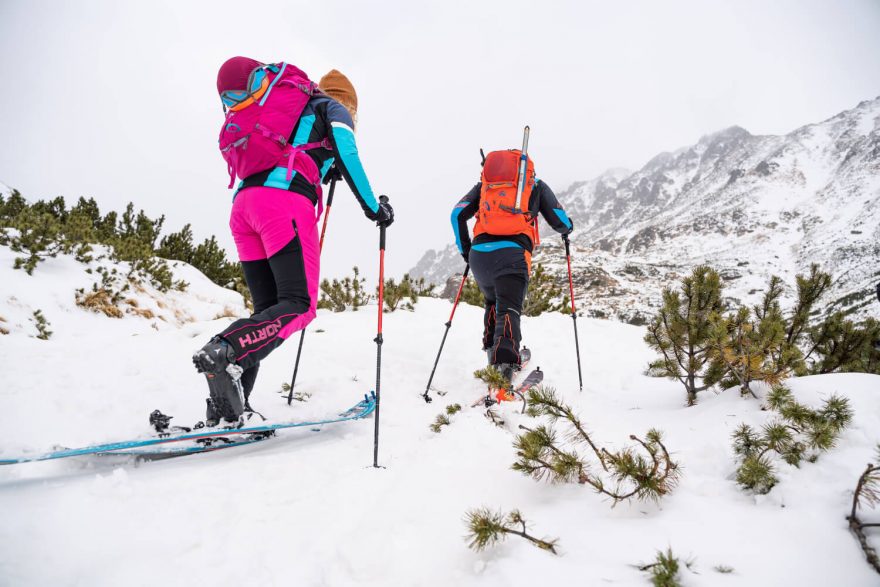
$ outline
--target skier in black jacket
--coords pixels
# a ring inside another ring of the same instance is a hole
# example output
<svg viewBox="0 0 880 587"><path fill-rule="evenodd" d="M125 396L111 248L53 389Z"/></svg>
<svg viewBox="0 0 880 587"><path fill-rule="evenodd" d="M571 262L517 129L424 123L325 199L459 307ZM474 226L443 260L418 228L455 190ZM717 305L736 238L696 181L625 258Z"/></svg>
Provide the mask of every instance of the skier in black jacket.
<svg viewBox="0 0 880 587"><path fill-rule="evenodd" d="M489 364L496 366L509 380L521 364L520 345L521 339L520 316L528 285L532 254L537 238L537 215L541 215L554 230L565 235L572 233L573 224L548 185L535 177L533 163L529 160L519 208L514 206L519 173L520 151L495 151L486 157L480 181L454 207L451 218L456 244L464 259L468 263L485 298L483 348L488 354ZM468 232L467 221L476 215L473 243Z"/></svg>

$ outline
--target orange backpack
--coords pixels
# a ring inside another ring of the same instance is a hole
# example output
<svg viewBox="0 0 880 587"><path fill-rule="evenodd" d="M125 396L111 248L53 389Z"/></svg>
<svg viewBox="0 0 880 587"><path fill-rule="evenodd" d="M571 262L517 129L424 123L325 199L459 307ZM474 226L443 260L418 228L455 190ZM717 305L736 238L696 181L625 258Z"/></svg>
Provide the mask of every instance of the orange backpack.
<svg viewBox="0 0 880 587"><path fill-rule="evenodd" d="M520 164L522 151L518 150L493 151L486 156L481 176L481 193L474 231L474 237L484 233L495 235L512 235L525 234L537 245L537 232L536 219L530 212L530 199L536 181L533 161L527 157L526 175L519 209L516 208L516 203Z"/></svg>

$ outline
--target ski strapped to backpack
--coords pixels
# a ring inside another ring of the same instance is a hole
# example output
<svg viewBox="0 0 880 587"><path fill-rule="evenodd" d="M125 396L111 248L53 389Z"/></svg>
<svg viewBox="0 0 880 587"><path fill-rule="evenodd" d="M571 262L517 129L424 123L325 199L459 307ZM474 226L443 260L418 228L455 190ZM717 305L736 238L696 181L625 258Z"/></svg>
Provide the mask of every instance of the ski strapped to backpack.
<svg viewBox="0 0 880 587"><path fill-rule="evenodd" d="M286 169L286 180L291 182L294 171L303 175L312 185L320 186L320 171L311 157L297 157L301 152L317 148L331 149L329 140L293 146L288 141L310 98L321 91L302 70L288 63L263 65L258 70L263 71L268 84L259 96L255 93L239 107L228 109L219 137L219 148L226 162L230 178L229 189L233 187L236 176L243 179L256 173L274 168Z"/></svg>
<svg viewBox="0 0 880 587"><path fill-rule="evenodd" d="M493 235L514 235L523 234L529 237L533 243L537 243L536 210L531 209L531 195L536 184L534 164L527 154L529 133L529 127L525 126L522 150L493 151L484 157L481 179L481 187L480 200L474 230L474 237L486 233Z"/></svg>

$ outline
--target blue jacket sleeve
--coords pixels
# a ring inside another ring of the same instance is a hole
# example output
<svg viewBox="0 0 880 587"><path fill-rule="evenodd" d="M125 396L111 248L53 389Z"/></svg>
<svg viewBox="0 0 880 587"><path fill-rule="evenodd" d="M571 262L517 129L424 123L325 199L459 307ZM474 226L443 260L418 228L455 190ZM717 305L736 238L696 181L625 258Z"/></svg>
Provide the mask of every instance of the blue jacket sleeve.
<svg viewBox="0 0 880 587"><path fill-rule="evenodd" d="M573 229L573 224L551 189L542 181L538 180L534 189L537 193L540 213L546 222L555 230L561 234L569 234Z"/></svg>
<svg viewBox="0 0 880 587"><path fill-rule="evenodd" d="M451 221L457 246L460 253L465 254L469 252L471 247L471 241L467 225L467 221L475 215L478 208L481 189L481 183L477 183L456 205L452 210Z"/></svg>
<svg viewBox="0 0 880 587"><path fill-rule="evenodd" d="M331 141L338 168L361 206L366 216L372 220L376 219L379 206L362 165L359 156L354 134L354 124L349 113L341 104L331 99L328 104L326 112L330 128L329 137Z"/></svg>

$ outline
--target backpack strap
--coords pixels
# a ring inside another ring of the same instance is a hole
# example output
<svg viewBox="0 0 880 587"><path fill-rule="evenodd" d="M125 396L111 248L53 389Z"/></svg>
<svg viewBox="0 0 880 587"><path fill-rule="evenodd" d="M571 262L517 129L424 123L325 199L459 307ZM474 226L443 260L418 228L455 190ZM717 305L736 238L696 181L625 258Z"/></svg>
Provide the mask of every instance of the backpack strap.
<svg viewBox="0 0 880 587"><path fill-rule="evenodd" d="M323 148L331 150L332 146L329 138L324 138L322 141L309 143L301 145L288 147L288 159L286 180L291 182L293 175L293 167L298 153L318 148ZM317 181L317 185L320 185L320 176Z"/></svg>

